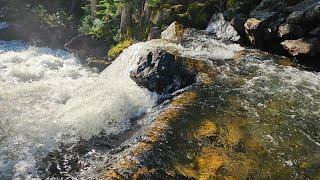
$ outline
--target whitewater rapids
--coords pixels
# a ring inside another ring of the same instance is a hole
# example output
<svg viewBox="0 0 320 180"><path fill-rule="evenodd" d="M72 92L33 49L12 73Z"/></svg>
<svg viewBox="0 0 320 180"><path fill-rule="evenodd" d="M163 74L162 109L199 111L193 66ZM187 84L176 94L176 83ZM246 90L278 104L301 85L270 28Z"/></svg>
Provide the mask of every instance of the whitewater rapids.
<svg viewBox="0 0 320 180"><path fill-rule="evenodd" d="M189 36L189 41L183 45L163 40L157 40L135 44L124 51L103 73L97 74L86 69L69 53L62 50L54 50L47 48L34 47L18 41L0 41L0 179L31 179L40 177L37 171L37 163L45 158L49 153L58 149L59 143L73 144L81 140L87 140L101 134L107 135L111 134L117 135L131 128L131 119L148 112L156 105L158 95L136 85L129 75L130 71L136 68L140 58L147 55L149 48L159 47L176 50L184 56L201 59L230 59L234 56L234 52L243 49L237 44L226 45L202 34L195 36Z"/></svg>
<svg viewBox="0 0 320 180"><path fill-rule="evenodd" d="M98 134L102 131L106 134L118 134L130 128L130 119L141 113L147 112L156 102L156 95L137 86L129 77L129 73L137 64L139 50L132 48L126 51L105 71L99 75L83 68L72 55L64 51L33 47L21 42L10 42L0 41L0 179L29 178L37 177L35 170L36 159L44 157L48 152L56 148L58 142L65 141L71 142L76 141L80 138L87 139Z"/></svg>

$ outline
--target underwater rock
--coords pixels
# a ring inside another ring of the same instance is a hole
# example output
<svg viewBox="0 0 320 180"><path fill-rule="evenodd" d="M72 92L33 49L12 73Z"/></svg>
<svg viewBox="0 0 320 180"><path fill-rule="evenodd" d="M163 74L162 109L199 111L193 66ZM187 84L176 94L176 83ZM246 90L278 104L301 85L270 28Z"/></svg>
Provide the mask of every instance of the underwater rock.
<svg viewBox="0 0 320 180"><path fill-rule="evenodd" d="M235 29L230 23L231 22L226 21L222 13L216 13L218 14L214 14L211 19L206 30L208 33L213 35L218 39L225 40L229 40L235 42L237 42L240 38L240 37Z"/></svg>
<svg viewBox="0 0 320 180"><path fill-rule="evenodd" d="M161 49L152 49L147 55L146 57L141 58L138 64L138 68L130 73L130 77L140 86L145 87L151 91L154 91L158 93L171 93L175 91L190 85L196 81L196 76L197 72L189 71L185 65L182 58L180 58Z"/></svg>

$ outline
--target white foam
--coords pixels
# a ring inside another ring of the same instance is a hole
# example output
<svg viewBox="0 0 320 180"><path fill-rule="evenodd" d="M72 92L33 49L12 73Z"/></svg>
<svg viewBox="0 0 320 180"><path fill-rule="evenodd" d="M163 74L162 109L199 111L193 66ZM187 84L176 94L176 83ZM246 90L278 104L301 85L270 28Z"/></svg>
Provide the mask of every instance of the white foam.
<svg viewBox="0 0 320 180"><path fill-rule="evenodd" d="M42 157L49 151L56 148L57 142L63 140L71 141L76 140L80 137L86 139L99 134L102 130L107 134L117 134L130 128L130 119L138 113L146 111L154 105L157 96L139 87L133 82L129 76L130 69L133 69L139 59L139 47L133 47L124 52L106 71L99 75L90 72L82 68L70 54L59 50L31 47L18 42L8 42L0 41L0 88L0 178L27 178L28 176L37 177L35 170L35 163L37 158ZM66 139L61 139L62 135L68 135Z"/></svg>

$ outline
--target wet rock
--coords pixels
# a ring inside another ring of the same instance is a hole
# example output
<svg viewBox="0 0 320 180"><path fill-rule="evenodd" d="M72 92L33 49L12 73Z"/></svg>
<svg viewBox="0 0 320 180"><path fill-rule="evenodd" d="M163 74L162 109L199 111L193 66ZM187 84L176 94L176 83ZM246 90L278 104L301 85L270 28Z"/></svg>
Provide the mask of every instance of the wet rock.
<svg viewBox="0 0 320 180"><path fill-rule="evenodd" d="M311 39L306 39L300 38L302 39L294 40L287 40L281 43L282 46L287 50L290 55L295 56L301 55L308 56L314 56L320 52L320 43L319 39L315 38Z"/></svg>
<svg viewBox="0 0 320 180"><path fill-rule="evenodd" d="M138 68L130 73L130 77L140 86L145 87L151 91L154 91L158 93L171 93L175 91L190 85L196 81L196 72L189 71L183 62L183 58L180 58L163 50L159 49L152 49L147 55L147 56L142 58L139 62Z"/></svg>
<svg viewBox="0 0 320 180"><path fill-rule="evenodd" d="M261 39L263 36L263 35L260 28L259 30L259 27L262 21L258 19L254 18L249 18L244 25L245 29L245 31L249 40L249 42L253 45L260 47L262 42Z"/></svg>
<svg viewBox="0 0 320 180"><path fill-rule="evenodd" d="M231 24L239 34L240 36L244 37L246 33L245 32L244 24L245 24L247 19L244 17L238 16L234 16L236 17L233 17L230 23L231 23Z"/></svg>
<svg viewBox="0 0 320 180"><path fill-rule="evenodd" d="M278 37L282 38L283 39L294 39L301 38L303 35L303 29L298 25L290 24L284 23L286 24L282 24L279 28L278 33Z"/></svg>
<svg viewBox="0 0 320 180"><path fill-rule="evenodd" d="M232 26L230 22L226 21L222 13L218 13L213 15L206 30L208 33L213 35L218 39L225 40L229 40L235 42L239 40L240 38L240 37L234 27Z"/></svg>
<svg viewBox="0 0 320 180"><path fill-rule="evenodd" d="M172 23L166 30L161 33L161 37L162 39L173 40L180 40L182 38L185 31L182 25L175 21L175 22Z"/></svg>
<svg viewBox="0 0 320 180"><path fill-rule="evenodd" d="M0 40L7 40L5 41L17 40L30 41L31 39L31 37L27 30L22 26L15 24L8 24L2 23L1 27L0 28Z"/></svg>
<svg viewBox="0 0 320 180"><path fill-rule="evenodd" d="M79 35L70 40L71 41L66 44L65 43L65 48L76 55L82 59L86 59L90 57L93 58L101 59L106 57L109 48L108 45L107 41L99 39L96 39L89 35Z"/></svg>

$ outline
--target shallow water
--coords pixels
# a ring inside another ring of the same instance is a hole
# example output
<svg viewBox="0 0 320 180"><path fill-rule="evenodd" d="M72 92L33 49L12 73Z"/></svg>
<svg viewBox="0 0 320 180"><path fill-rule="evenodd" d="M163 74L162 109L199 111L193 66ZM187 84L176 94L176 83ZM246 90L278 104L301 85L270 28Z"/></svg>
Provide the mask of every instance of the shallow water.
<svg viewBox="0 0 320 180"><path fill-rule="evenodd" d="M301 70L293 67L288 67L277 64L274 57L261 54L249 53L237 63L228 63L212 67L221 73L215 78L213 83L193 88L190 93L195 95L193 103L181 105L170 121L165 138L155 143L151 149L143 154L140 161L140 170L144 168L140 177L156 177L180 179L186 178L197 179L213 179L217 178L246 179L315 179L320 178L320 90L320 74Z"/></svg>

